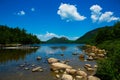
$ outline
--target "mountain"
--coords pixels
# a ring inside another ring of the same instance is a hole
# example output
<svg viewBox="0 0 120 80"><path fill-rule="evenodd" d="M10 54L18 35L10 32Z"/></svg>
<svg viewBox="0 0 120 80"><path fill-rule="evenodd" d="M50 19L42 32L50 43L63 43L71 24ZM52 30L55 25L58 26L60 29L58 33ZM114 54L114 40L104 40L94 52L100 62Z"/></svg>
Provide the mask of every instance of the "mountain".
<svg viewBox="0 0 120 80"><path fill-rule="evenodd" d="M58 37L54 37L45 42L48 43L71 43L72 41L65 37L57 38Z"/></svg>
<svg viewBox="0 0 120 80"><path fill-rule="evenodd" d="M111 28L107 26L104 27L95 29L88 32L84 35L76 40L75 43L83 43L90 44L94 44L95 42L96 37L99 31L104 29L107 28Z"/></svg>

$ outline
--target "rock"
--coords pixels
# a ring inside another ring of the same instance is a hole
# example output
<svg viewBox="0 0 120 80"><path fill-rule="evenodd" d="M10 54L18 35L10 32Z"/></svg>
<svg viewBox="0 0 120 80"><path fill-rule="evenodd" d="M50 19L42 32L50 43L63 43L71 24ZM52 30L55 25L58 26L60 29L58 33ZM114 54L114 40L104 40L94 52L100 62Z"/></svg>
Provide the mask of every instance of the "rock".
<svg viewBox="0 0 120 80"><path fill-rule="evenodd" d="M39 56L35 59L39 60L43 59Z"/></svg>
<svg viewBox="0 0 120 80"><path fill-rule="evenodd" d="M76 80L80 80L83 79L83 76L76 76Z"/></svg>
<svg viewBox="0 0 120 80"><path fill-rule="evenodd" d="M78 55L78 53L74 52L73 51L72 55Z"/></svg>
<svg viewBox="0 0 120 80"><path fill-rule="evenodd" d="M95 57L96 56L95 53L89 53L89 56Z"/></svg>
<svg viewBox="0 0 120 80"><path fill-rule="evenodd" d="M26 67L26 68L23 69L28 70L30 69Z"/></svg>
<svg viewBox="0 0 120 80"><path fill-rule="evenodd" d="M66 69L68 68L69 69L73 68L72 67L66 64L65 64L58 62L56 63L52 63L51 66L52 71L53 70Z"/></svg>
<svg viewBox="0 0 120 80"><path fill-rule="evenodd" d="M89 64L85 64L86 67L93 67Z"/></svg>
<svg viewBox="0 0 120 80"><path fill-rule="evenodd" d="M72 76L67 74L63 74L62 79L60 80L73 80L73 77Z"/></svg>
<svg viewBox="0 0 120 80"><path fill-rule="evenodd" d="M33 64L30 66L35 67L35 65Z"/></svg>
<svg viewBox="0 0 120 80"><path fill-rule="evenodd" d="M104 57L106 55L102 54L96 54L100 57Z"/></svg>
<svg viewBox="0 0 120 80"><path fill-rule="evenodd" d="M93 76L88 76L88 80L100 80L100 78Z"/></svg>
<svg viewBox="0 0 120 80"><path fill-rule="evenodd" d="M25 65L20 65L20 67L25 67Z"/></svg>
<svg viewBox="0 0 120 80"><path fill-rule="evenodd" d="M60 78L60 75L56 74L56 78Z"/></svg>
<svg viewBox="0 0 120 80"><path fill-rule="evenodd" d="M89 71L94 71L94 69L92 68L86 68L88 72Z"/></svg>
<svg viewBox="0 0 120 80"><path fill-rule="evenodd" d="M91 56L89 56L87 60L93 60L93 57Z"/></svg>
<svg viewBox="0 0 120 80"><path fill-rule="evenodd" d="M85 64L85 66L84 66L87 71L94 71L94 70L90 64Z"/></svg>
<svg viewBox="0 0 120 80"><path fill-rule="evenodd" d="M41 70L43 68L39 67L35 67L37 68L34 68L33 67L32 72L36 72Z"/></svg>
<svg viewBox="0 0 120 80"><path fill-rule="evenodd" d="M66 69L66 71L68 74L72 74L72 75L76 73L77 70L73 69Z"/></svg>
<svg viewBox="0 0 120 80"><path fill-rule="evenodd" d="M48 59L48 63L51 63L49 64L59 62L59 60L54 58L50 58Z"/></svg>
<svg viewBox="0 0 120 80"><path fill-rule="evenodd" d="M39 69L40 72L44 72L43 71L42 67L41 69Z"/></svg>
<svg viewBox="0 0 120 80"><path fill-rule="evenodd" d="M61 56L64 56L64 54L61 54Z"/></svg>
<svg viewBox="0 0 120 80"><path fill-rule="evenodd" d="M97 68L99 66L95 65L94 64L94 68Z"/></svg>
<svg viewBox="0 0 120 80"><path fill-rule="evenodd" d="M80 54L79 58L84 58L84 55L82 54Z"/></svg>
<svg viewBox="0 0 120 80"><path fill-rule="evenodd" d="M77 71L77 75L85 77L87 76L87 73L83 71Z"/></svg>

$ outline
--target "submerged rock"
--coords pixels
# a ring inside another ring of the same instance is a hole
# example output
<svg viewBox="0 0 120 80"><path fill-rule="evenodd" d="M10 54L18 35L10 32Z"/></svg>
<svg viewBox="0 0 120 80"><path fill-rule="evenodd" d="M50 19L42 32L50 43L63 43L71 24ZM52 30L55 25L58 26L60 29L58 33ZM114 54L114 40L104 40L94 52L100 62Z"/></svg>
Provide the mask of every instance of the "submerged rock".
<svg viewBox="0 0 120 80"><path fill-rule="evenodd" d="M73 51L72 55L78 55L78 53L74 52Z"/></svg>
<svg viewBox="0 0 120 80"><path fill-rule="evenodd" d="M20 67L25 67L25 65L20 65Z"/></svg>
<svg viewBox="0 0 120 80"><path fill-rule="evenodd" d="M33 68L32 71L33 72L41 71L42 68L40 67L35 67L37 68Z"/></svg>
<svg viewBox="0 0 120 80"><path fill-rule="evenodd" d="M33 67L35 67L35 64L30 65Z"/></svg>
<svg viewBox="0 0 120 80"><path fill-rule="evenodd" d="M39 60L43 59L39 56L35 59Z"/></svg>
<svg viewBox="0 0 120 80"><path fill-rule="evenodd" d="M23 69L28 70L30 69L27 67Z"/></svg>

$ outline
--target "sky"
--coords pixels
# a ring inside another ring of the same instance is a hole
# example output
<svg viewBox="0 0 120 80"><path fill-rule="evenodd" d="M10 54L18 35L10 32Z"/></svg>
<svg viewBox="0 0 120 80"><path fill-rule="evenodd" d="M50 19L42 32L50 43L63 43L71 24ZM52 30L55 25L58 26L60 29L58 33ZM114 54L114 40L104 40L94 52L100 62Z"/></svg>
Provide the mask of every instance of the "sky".
<svg viewBox="0 0 120 80"><path fill-rule="evenodd" d="M37 37L41 39L39 40L45 41L53 37L61 37L63 36L68 38L72 40L74 40L82 36L87 32L89 31L100 27L109 26L113 25L115 22L120 21L120 0L0 0L0 25L5 25L15 28L13 27L17 27L24 28L29 33L31 33L38 36Z"/></svg>

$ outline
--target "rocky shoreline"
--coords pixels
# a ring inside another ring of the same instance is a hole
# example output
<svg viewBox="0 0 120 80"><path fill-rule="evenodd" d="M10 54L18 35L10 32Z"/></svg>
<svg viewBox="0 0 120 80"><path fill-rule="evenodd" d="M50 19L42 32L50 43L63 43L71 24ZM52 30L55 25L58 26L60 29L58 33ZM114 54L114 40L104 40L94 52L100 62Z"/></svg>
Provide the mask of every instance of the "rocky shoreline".
<svg viewBox="0 0 120 80"><path fill-rule="evenodd" d="M75 69L71 66L67 64L69 63L66 63L69 61L61 61L55 58L49 58L48 61L49 65L50 63L51 68L50 68L52 72L53 70L54 74L55 72L56 80L99 80L101 79L92 75L88 75L85 71L79 68L80 69ZM85 66L88 71L92 71L96 70L97 66L98 65L94 65L94 67L93 67L89 64L85 64L84 68Z"/></svg>

